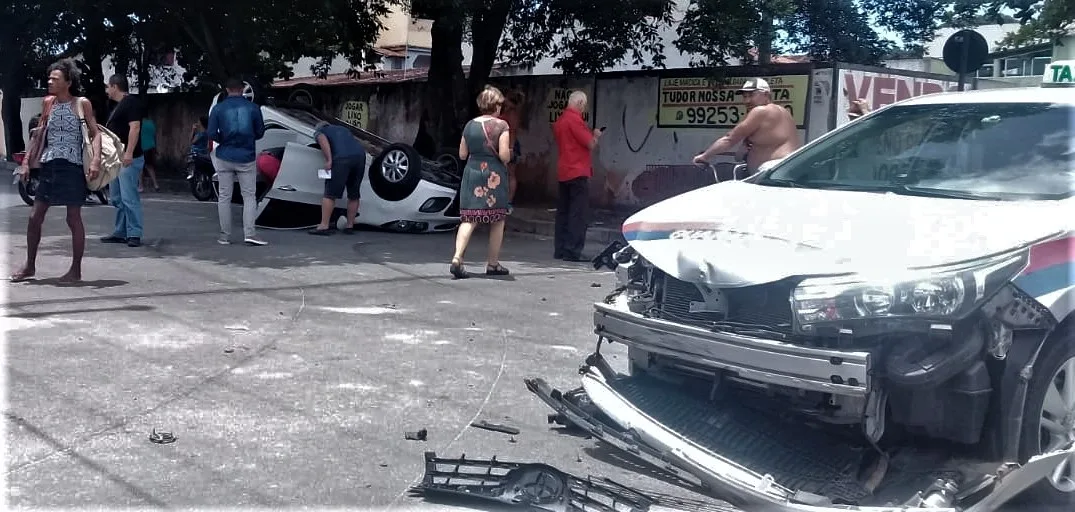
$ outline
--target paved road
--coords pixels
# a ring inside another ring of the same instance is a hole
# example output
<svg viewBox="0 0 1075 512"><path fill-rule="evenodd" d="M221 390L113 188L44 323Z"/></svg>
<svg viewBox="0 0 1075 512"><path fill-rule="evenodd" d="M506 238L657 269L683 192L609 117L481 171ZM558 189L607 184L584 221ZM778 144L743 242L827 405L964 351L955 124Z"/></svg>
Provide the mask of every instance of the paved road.
<svg viewBox="0 0 1075 512"><path fill-rule="evenodd" d="M547 463L578 475L602 475L646 490L699 498L683 490L631 471L615 452L547 425L548 409L524 389L523 378L540 375L564 391L578 385L577 367L594 346L590 304L608 291L611 275L550 259L551 242L527 238L509 238L502 261L516 273L512 279L451 281L446 270L453 243L452 235L403 235L372 232L326 238L285 231L262 232L271 245L258 248L216 245L216 206L176 196L151 195L146 201L146 247L103 246L94 239L109 232L114 210L104 205L84 208L89 237L82 287L60 287L49 279L65 272L70 244L61 211L51 211L41 248L38 282L5 285L2 329L7 338L7 498L13 506L62 507L174 506L179 507L417 507L424 503L406 492L423 474L423 453ZM23 260L26 208L10 186L0 186L7 273ZM475 418L509 424L522 430L514 437L467 427ZM157 446L146 439L154 429L176 433L176 443ZM484 232L476 236L469 261L480 262L484 256ZM427 442L404 441L404 431L428 430ZM623 352L605 349L613 364L622 368Z"/></svg>
<svg viewBox="0 0 1075 512"><path fill-rule="evenodd" d="M7 336L8 406L6 413L8 498L14 506L258 506L373 507L419 503L406 492L423 474L423 452L548 463L580 475L595 474L669 493L673 488L623 469L612 454L590 441L549 429L546 407L524 389L523 378L542 375L563 390L578 385L577 367L594 344L590 303L607 292L611 276L550 259L551 242L525 238L509 238L502 260L515 274L512 280L449 280L447 264L454 243L451 235L403 235L371 232L322 239L299 232L263 231L271 246L217 246L215 205L159 194L146 200L146 246L134 249L95 242L109 231L113 210L105 205L84 208L89 238L82 287L62 287L47 279L65 272L70 244L61 211L49 212L38 267L39 281L7 285L3 329ZM3 233L9 272L23 259L26 206L7 206ZM510 424L522 430L516 437L466 427L474 418ZM147 438L153 429L174 432L179 441L168 445L151 444ZM469 261L482 261L485 237L477 234ZM427 442L404 441L403 432L427 428Z"/></svg>

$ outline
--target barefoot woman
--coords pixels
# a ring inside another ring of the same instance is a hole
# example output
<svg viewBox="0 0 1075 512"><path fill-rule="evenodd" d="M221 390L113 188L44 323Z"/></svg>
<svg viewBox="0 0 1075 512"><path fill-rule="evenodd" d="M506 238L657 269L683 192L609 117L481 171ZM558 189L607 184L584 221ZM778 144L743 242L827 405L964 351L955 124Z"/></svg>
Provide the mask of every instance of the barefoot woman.
<svg viewBox="0 0 1075 512"><path fill-rule="evenodd" d="M101 142L93 109L89 101L74 95L78 92L79 72L73 60L63 59L50 66L48 77L48 96L43 103L43 111L40 128L31 140L27 157L18 171L22 180L28 180L28 162L41 162L40 179L27 228L27 259L23 268L11 276L11 281L21 281L34 276L36 272L36 258L45 215L50 206L66 206L66 220L72 236L73 259L69 271L58 280L63 284L81 281L81 263L85 246L85 231L80 211L86 197L86 178L96 176L99 171ZM83 129L88 129L91 142L91 160L88 171L84 170ZM79 118L78 109L80 105L87 123L83 124Z"/></svg>

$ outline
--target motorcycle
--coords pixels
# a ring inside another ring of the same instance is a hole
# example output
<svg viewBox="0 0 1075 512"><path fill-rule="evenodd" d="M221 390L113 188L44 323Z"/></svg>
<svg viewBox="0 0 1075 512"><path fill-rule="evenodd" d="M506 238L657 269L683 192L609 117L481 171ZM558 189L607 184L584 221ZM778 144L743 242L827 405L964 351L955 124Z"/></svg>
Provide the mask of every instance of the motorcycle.
<svg viewBox="0 0 1075 512"><path fill-rule="evenodd" d="M192 195L199 201L216 201L218 196L214 180L217 176L211 160L208 156L200 155L194 152L190 152L187 158L187 179L190 183Z"/></svg>
<svg viewBox="0 0 1075 512"><path fill-rule="evenodd" d="M25 181L21 180L16 171L14 174L14 182L18 187L19 194L26 205L33 206L37 188L40 182L39 169L30 169L28 179ZM101 204L108 204L108 185L99 190L93 191L86 189L87 199L91 196L95 196ZM25 160L26 156L25 152L21 152L11 155L17 166L21 166Z"/></svg>

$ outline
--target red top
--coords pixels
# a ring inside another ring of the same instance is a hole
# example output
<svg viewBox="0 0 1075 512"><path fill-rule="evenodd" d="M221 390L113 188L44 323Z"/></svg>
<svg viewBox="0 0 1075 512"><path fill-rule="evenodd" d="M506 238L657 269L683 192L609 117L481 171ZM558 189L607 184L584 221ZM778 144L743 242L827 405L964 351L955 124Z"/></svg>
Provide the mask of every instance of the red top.
<svg viewBox="0 0 1075 512"><path fill-rule="evenodd" d="M592 158L590 144L594 137L592 132L585 122L580 111L571 107L567 107L551 128L558 147L558 181L566 181L581 177L592 177Z"/></svg>

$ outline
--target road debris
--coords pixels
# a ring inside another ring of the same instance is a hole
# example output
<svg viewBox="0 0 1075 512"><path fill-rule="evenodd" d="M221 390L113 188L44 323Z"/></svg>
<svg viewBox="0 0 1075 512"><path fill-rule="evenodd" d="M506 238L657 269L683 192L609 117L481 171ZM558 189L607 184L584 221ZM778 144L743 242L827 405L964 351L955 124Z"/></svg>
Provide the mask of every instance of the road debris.
<svg viewBox="0 0 1075 512"><path fill-rule="evenodd" d="M427 430L423 428L423 429L413 432L405 432L405 439L413 441L427 441Z"/></svg>
<svg viewBox="0 0 1075 512"><path fill-rule="evenodd" d="M545 464L508 462L498 461L495 456L488 460L466 459L464 455L457 459L438 458L435 452L425 452L426 469L422 483L416 488L428 497L439 495L465 496L484 499L531 510L546 510L554 512L571 512L593 510L646 512L656 502L654 498L603 477L577 477Z"/></svg>
<svg viewBox="0 0 1075 512"><path fill-rule="evenodd" d="M493 423L484 420L473 422L472 421L471 426L482 429L513 435L517 435L521 432L517 428L501 424Z"/></svg>
<svg viewBox="0 0 1075 512"><path fill-rule="evenodd" d="M165 444L174 443L177 439L172 433L168 432L158 432L154 429L149 437L150 441L157 444Z"/></svg>

